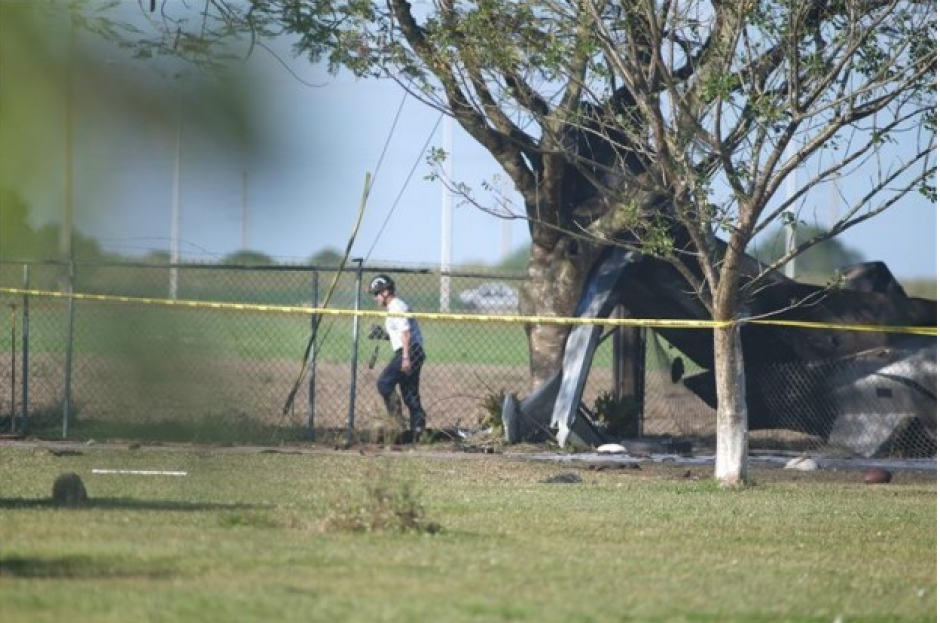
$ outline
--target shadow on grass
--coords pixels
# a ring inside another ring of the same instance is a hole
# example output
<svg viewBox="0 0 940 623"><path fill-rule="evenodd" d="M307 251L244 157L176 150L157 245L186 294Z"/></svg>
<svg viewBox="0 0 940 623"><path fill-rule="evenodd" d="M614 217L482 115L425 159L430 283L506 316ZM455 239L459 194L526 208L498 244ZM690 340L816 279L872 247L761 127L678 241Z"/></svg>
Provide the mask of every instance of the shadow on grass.
<svg viewBox="0 0 940 623"><path fill-rule="evenodd" d="M75 579L128 578L139 578L156 579L172 577L178 575L171 560L144 561L74 555L51 558L38 558L14 556L0 557L0 578Z"/></svg>
<svg viewBox="0 0 940 623"><path fill-rule="evenodd" d="M161 500L139 500L127 498L91 498L84 501L71 504L59 504L49 498L39 499L15 498L6 499L0 498L0 509L6 510L27 509L62 509L78 511L85 510L128 510L151 511L206 511L229 510L249 510L259 508L257 505L195 502L181 502Z"/></svg>
<svg viewBox="0 0 940 623"><path fill-rule="evenodd" d="M126 420L97 419L75 416L69 424L69 439L76 441L99 440L117 440L174 443L198 443L232 445L257 444L275 444L288 442L310 442L316 437L316 432L305 426L266 424L248 414L239 412L228 412L223 414L210 414L200 417L149 421L134 420L130 414ZM61 407L31 411L27 421L18 418L17 430L19 434L38 438L61 439L63 432L61 417ZM8 413L0 411L0 433L13 433L13 420Z"/></svg>

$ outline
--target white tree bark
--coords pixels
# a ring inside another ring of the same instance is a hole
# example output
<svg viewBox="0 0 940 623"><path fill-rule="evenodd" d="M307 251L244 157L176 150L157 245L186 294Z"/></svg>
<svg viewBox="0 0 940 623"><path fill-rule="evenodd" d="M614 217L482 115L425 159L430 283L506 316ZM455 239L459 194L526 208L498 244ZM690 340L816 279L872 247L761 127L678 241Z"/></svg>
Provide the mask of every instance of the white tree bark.
<svg viewBox="0 0 940 623"><path fill-rule="evenodd" d="M714 334L716 388L718 395L715 477L722 486L739 486L747 483L748 436L748 422L743 354L739 325L735 324L728 327L716 328Z"/></svg>

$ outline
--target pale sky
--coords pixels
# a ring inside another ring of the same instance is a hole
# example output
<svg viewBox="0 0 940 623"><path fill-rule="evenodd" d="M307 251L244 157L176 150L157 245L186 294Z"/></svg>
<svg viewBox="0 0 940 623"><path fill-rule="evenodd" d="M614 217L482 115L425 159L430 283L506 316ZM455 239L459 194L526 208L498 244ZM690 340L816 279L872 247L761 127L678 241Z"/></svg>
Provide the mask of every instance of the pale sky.
<svg viewBox="0 0 940 623"><path fill-rule="evenodd" d="M305 60L290 60L290 66L303 80L325 86L305 86L263 52L250 61L260 72L252 88L265 148L249 161L235 148L206 144L193 129L192 102L182 99L182 139L180 143L180 248L182 260L214 261L241 248L244 237L248 247L285 262L300 263L325 247L343 251L351 234L367 171L377 176L351 256L407 265L440 266L444 238L441 225L443 194L441 183L424 179L430 172L424 146L443 146L438 113L409 98L394 126L403 93L395 83L331 77ZM176 156L175 105L163 106L164 119L151 128L100 110L78 110L75 129L76 228L98 239L106 250L137 256L170 248L174 164ZM898 278L934 278L937 273L937 208L918 196L905 200L886 214L845 233L841 240L870 260L884 260ZM507 223L454 199L450 262L494 264L530 240L524 221ZM492 182L500 172L492 157L454 125L452 156L453 177L492 199L480 186L484 180ZM64 178L64 159L50 163L47 177L31 198L43 205L44 218L55 219ZM119 80L123 71L138 71L131 61L114 62L114 77ZM835 196L836 188L821 189L816 197ZM380 168L375 168L387 142L388 148ZM818 211L827 218L828 206Z"/></svg>

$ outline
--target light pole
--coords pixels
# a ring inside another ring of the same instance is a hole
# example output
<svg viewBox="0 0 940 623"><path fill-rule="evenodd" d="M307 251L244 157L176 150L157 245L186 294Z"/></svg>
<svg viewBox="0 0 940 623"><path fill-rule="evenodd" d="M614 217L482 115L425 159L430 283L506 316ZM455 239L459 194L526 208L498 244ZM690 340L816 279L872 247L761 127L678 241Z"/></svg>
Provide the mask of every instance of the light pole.
<svg viewBox="0 0 940 623"><path fill-rule="evenodd" d="M784 223L785 243L785 252L790 253L795 249L796 243L796 217L792 206L788 206L786 213L788 217ZM787 201L791 201L796 193L796 181L797 169L795 166L788 176L787 183ZM784 267L784 273L786 277L793 279L795 275L795 258L788 260ZM795 157L795 147L791 139L786 148L787 160L790 161Z"/></svg>
<svg viewBox="0 0 940 623"><path fill-rule="evenodd" d="M74 61L76 54L76 31L74 12L74 7L70 12L69 20L68 59L66 63L65 90L65 144L66 158L63 211L59 237L60 259L64 261L73 260L74 195L74 119L75 115L74 72Z"/></svg>
<svg viewBox="0 0 940 623"><path fill-rule="evenodd" d="M248 171L243 169L242 176L242 189L241 224L241 250L248 250L249 245L248 230L249 203L248 196Z"/></svg>
<svg viewBox="0 0 940 623"><path fill-rule="evenodd" d="M451 248L453 199L449 184L451 183L453 166L452 162L453 120L449 115L444 115L443 131L443 149L445 153L445 159L443 165L442 194L441 241L440 282L440 312L450 312L450 274L452 252Z"/></svg>
<svg viewBox="0 0 940 623"><path fill-rule="evenodd" d="M180 210L181 160L182 101L182 94L181 87L177 83L176 122L175 153L171 211L170 256L170 265L169 297L172 301L177 299L178 289L178 269L176 265L179 261Z"/></svg>

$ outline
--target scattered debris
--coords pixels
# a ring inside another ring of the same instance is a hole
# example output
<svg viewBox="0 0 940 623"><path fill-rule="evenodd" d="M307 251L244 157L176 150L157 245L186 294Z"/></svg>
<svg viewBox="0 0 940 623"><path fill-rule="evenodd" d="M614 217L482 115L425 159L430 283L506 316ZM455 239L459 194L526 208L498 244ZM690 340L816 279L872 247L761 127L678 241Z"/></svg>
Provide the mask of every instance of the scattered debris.
<svg viewBox="0 0 940 623"><path fill-rule="evenodd" d="M792 469L800 471L814 471L819 469L819 465L813 458L802 456L791 459L784 466L785 469Z"/></svg>
<svg viewBox="0 0 940 623"><path fill-rule="evenodd" d="M583 482L582 478L577 474L568 472L570 473L562 473L549 477L542 481L543 483L554 484L575 484Z"/></svg>
<svg viewBox="0 0 940 623"><path fill-rule="evenodd" d="M73 456L79 456L83 455L83 452L77 450L65 449L49 449L49 453L53 455L58 457Z"/></svg>
<svg viewBox="0 0 940 623"><path fill-rule="evenodd" d="M863 480L864 484L887 484L891 482L893 475L891 472L883 468L875 467L867 470L864 475Z"/></svg>
<svg viewBox="0 0 940 623"><path fill-rule="evenodd" d="M608 463L593 463L588 465L588 469L592 471L619 470L640 470L641 466L637 463L626 463L614 462Z"/></svg>

